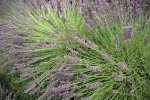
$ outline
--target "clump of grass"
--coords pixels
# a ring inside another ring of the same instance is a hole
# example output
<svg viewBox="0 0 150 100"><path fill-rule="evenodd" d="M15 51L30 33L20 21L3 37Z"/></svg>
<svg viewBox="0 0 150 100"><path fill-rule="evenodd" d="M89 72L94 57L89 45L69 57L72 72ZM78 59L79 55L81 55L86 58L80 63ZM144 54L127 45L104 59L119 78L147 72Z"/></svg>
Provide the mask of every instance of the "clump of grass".
<svg viewBox="0 0 150 100"><path fill-rule="evenodd" d="M144 28L141 29L144 18L140 17L134 20L130 19L127 25L126 24L128 17L123 18L122 22L120 21L113 20L113 16L109 16L108 9L103 9L104 16L98 15L99 13L95 15L91 15L91 10L89 15L84 15L82 5L82 1L80 5L81 8L77 8L73 5L67 8L64 4L61 8L57 1L56 9L54 9L49 6L33 9L31 8L21 9L13 15L13 21L10 17L9 23L10 23L18 27L15 31L19 33L14 36L16 36L13 44L19 46L19 47L12 48L10 55L13 60L12 64L13 68L20 74L20 81L26 82L25 89L25 93L35 94L36 93L40 93L39 100L52 99L60 99L64 100L69 99L73 99L78 100L82 99L99 100L109 99L116 100L122 100L126 99L131 100L144 100L149 98L150 89L149 85L150 75L150 70L149 63L150 55L149 51L150 49L149 38L149 34L150 20L147 18ZM20 10L25 11L20 14ZM105 20L103 23L103 18ZM15 59L14 61L13 56Z"/></svg>

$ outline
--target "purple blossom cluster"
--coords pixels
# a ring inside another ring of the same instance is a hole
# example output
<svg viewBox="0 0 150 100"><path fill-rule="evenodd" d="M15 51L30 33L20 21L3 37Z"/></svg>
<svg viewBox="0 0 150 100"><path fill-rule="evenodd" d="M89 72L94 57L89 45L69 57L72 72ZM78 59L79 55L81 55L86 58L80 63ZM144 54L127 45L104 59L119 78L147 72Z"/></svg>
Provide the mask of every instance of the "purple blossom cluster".
<svg viewBox="0 0 150 100"><path fill-rule="evenodd" d="M89 75L81 73L80 73L78 77L78 78L82 79L87 77Z"/></svg>
<svg viewBox="0 0 150 100"><path fill-rule="evenodd" d="M88 66L86 67L88 71L97 72L101 72L102 70L102 68L98 66Z"/></svg>
<svg viewBox="0 0 150 100"><path fill-rule="evenodd" d="M85 38L81 38L80 36L73 34L73 37L72 35L73 40L74 40L81 44L82 45L92 49L97 49L98 46L89 40Z"/></svg>
<svg viewBox="0 0 150 100"><path fill-rule="evenodd" d="M68 76L72 76L72 69L71 65L63 65L58 69L58 73L62 75Z"/></svg>
<svg viewBox="0 0 150 100"><path fill-rule="evenodd" d="M115 72L112 72L112 77L113 77L115 81L120 82L122 82L124 78L122 78L124 77Z"/></svg>
<svg viewBox="0 0 150 100"><path fill-rule="evenodd" d="M71 96L72 94L70 90L71 84L70 85L69 81L72 77L73 73L72 75L72 64L75 63L76 57L69 56L65 56L65 58L67 62L67 64L63 64L53 72L52 77L51 75L49 82L50 80L51 87L48 91L51 96L56 96L60 95L64 97L61 98L68 98L66 97L67 96ZM64 93L65 94L67 95L65 96ZM70 93L69 95L68 92Z"/></svg>
<svg viewBox="0 0 150 100"><path fill-rule="evenodd" d="M54 43L51 43L47 41L38 41L38 45L41 46L49 48L56 48L57 46L57 44L53 42Z"/></svg>
<svg viewBox="0 0 150 100"><path fill-rule="evenodd" d="M124 39L125 40L129 40L127 39L131 38L132 28L130 25L128 25L123 28L124 32L123 31Z"/></svg>
<svg viewBox="0 0 150 100"><path fill-rule="evenodd" d="M125 70L127 68L125 63L123 62L119 62L117 65L120 69Z"/></svg>
<svg viewBox="0 0 150 100"><path fill-rule="evenodd" d="M74 64L78 62L79 58L75 56L65 56L64 58L66 59L68 64Z"/></svg>
<svg viewBox="0 0 150 100"><path fill-rule="evenodd" d="M110 59L106 53L107 52L102 51L101 50L100 55L104 61L108 62L109 60L110 62Z"/></svg>
<svg viewBox="0 0 150 100"><path fill-rule="evenodd" d="M63 85L56 87L51 88L49 92L53 95L57 95L67 91L70 89L70 84L65 84L67 85Z"/></svg>
<svg viewBox="0 0 150 100"><path fill-rule="evenodd" d="M20 78L25 79L26 79L31 75L32 71L33 71L31 67L29 67L30 65L26 63L23 63L19 64L15 64L13 65L13 69L18 71L20 74Z"/></svg>

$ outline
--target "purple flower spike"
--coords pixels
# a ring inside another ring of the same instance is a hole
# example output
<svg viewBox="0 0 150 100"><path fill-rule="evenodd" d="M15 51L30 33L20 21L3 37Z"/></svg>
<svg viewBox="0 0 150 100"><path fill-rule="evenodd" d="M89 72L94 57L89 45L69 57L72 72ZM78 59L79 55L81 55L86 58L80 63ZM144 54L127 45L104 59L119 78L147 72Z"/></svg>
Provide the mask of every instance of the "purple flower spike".
<svg viewBox="0 0 150 100"><path fill-rule="evenodd" d="M98 0L98 3L102 11L103 10L109 8L109 4L104 0Z"/></svg>
<svg viewBox="0 0 150 100"><path fill-rule="evenodd" d="M103 51L101 51L100 54L103 60L107 62L109 61L109 58L107 54Z"/></svg>
<svg viewBox="0 0 150 100"><path fill-rule="evenodd" d="M78 4L80 8L81 7L82 9L83 5L83 0L78 0Z"/></svg>
<svg viewBox="0 0 150 100"><path fill-rule="evenodd" d="M78 61L78 57L74 56L65 56L66 59L69 64L74 64Z"/></svg>
<svg viewBox="0 0 150 100"><path fill-rule="evenodd" d="M123 77L120 75L117 74L119 73L113 72L112 75L113 78L114 76L114 80L119 82L123 81Z"/></svg>
<svg viewBox="0 0 150 100"><path fill-rule="evenodd" d="M81 38L80 36L73 34L72 36L73 40L74 40L81 44L82 45L92 49L97 49L99 47L97 45L86 38Z"/></svg>
<svg viewBox="0 0 150 100"><path fill-rule="evenodd" d="M50 93L55 95L68 91L70 88L70 84L65 84L67 85L63 85L56 87L55 87L50 90Z"/></svg>
<svg viewBox="0 0 150 100"><path fill-rule="evenodd" d="M132 27L129 25L128 25L123 28L124 32L123 31L124 39L124 40L128 40L131 36L132 31Z"/></svg>
<svg viewBox="0 0 150 100"><path fill-rule="evenodd" d="M63 21L61 22L66 22L66 20L63 14L62 16L61 14L60 19Z"/></svg>
<svg viewBox="0 0 150 100"><path fill-rule="evenodd" d="M58 73L61 75L68 76L72 76L72 69L70 65L64 65L60 67Z"/></svg>
<svg viewBox="0 0 150 100"><path fill-rule="evenodd" d="M87 70L94 72L101 72L102 70L103 69L98 66L87 66Z"/></svg>
<svg viewBox="0 0 150 100"><path fill-rule="evenodd" d="M55 5L58 12L61 12L62 8L61 10L61 1L60 0L56 0Z"/></svg>
<svg viewBox="0 0 150 100"><path fill-rule="evenodd" d="M87 76L87 75L82 73L77 77L82 78L86 78Z"/></svg>
<svg viewBox="0 0 150 100"><path fill-rule="evenodd" d="M126 69L126 64L123 62L119 62L117 66L121 69L123 70Z"/></svg>
<svg viewBox="0 0 150 100"><path fill-rule="evenodd" d="M52 48L56 48L57 44L53 42L53 44L51 41L51 43L47 41L39 41L41 40L37 41L38 45L43 47Z"/></svg>

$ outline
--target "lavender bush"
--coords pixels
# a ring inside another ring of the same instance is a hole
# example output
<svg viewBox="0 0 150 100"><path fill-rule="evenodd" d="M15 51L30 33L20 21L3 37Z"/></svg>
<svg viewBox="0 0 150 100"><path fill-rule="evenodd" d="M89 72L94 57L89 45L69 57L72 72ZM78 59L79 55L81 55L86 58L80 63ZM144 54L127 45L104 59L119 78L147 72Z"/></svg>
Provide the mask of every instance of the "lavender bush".
<svg viewBox="0 0 150 100"><path fill-rule="evenodd" d="M104 0L95 0L91 2L82 0L63 1L59 0L43 1L41 0L37 2L35 1L16 0L12 9L11 10L12 12L5 11L5 18L1 18L2 23L8 23L6 29L2 28L2 32L6 33L12 38L10 39L4 34L2 35L6 37L7 41L11 41L10 45L5 44L4 49L8 62L12 68L12 72L17 72L20 76L20 81L27 83L24 87L24 93L34 94L39 93L40 96L35 99L42 100L56 100L54 99L63 100L110 100L148 100L150 93L150 65L149 67L150 54L149 35L150 19L143 14L142 7L137 8L129 2L120 2L116 0L113 2L107 2ZM140 5L139 1L136 5ZM128 3L125 7L124 3ZM9 32L5 30L9 28Z"/></svg>

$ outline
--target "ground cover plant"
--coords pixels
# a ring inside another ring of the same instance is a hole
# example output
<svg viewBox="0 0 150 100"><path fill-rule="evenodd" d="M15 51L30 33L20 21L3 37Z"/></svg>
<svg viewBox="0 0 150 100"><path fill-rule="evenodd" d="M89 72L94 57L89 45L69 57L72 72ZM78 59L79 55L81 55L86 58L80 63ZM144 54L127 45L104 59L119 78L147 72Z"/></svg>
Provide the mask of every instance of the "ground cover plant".
<svg viewBox="0 0 150 100"><path fill-rule="evenodd" d="M79 0L61 1L57 0L45 1L44 0L38 1L17 0L13 1L2 0L0 23L0 66L0 83L7 84L7 85L1 85L0 91L2 99L23 100L98 100L149 100L150 96L150 52L150 33L150 23L149 14L144 12L149 10L141 3L140 0L134 4L134 2L117 2L117 0L112 1L98 0L88 1ZM141 4L141 6L136 7Z"/></svg>

